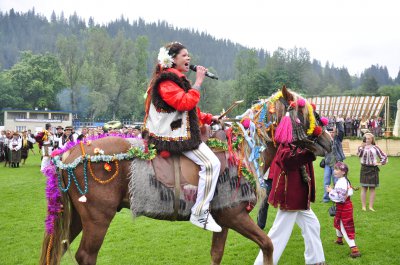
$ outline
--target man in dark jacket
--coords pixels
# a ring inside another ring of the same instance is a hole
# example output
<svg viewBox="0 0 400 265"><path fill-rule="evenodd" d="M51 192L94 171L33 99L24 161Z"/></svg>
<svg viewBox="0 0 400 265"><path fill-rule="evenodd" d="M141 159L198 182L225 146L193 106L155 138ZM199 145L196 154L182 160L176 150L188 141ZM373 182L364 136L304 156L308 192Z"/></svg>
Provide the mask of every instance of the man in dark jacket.
<svg viewBox="0 0 400 265"><path fill-rule="evenodd" d="M326 154L325 157L324 180L324 185L323 190L325 191L322 200L324 202L330 202L329 196L328 192L324 189L332 183L330 182L336 183L337 179L333 175L334 167L335 163L341 161L341 162L346 158L343 152L342 143L344 135L344 127L342 122L337 122L336 127L332 128L328 128L328 131L330 131L333 142L332 151Z"/></svg>
<svg viewBox="0 0 400 265"><path fill-rule="evenodd" d="M274 249L273 254L273 258L274 264L278 264L281 256L290 238L295 224L300 227L304 239L305 249L304 256L306 264L325 264L325 260L323 248L320 236L320 223L311 208L311 203L315 201L315 182L313 166L315 156L311 151L292 148L288 146L281 145L278 149L274 160L270 168L270 174L273 179L271 192L269 196L269 204L278 209L273 225L268 234L273 244ZM259 265L263 264L263 254L261 250L254 263L254 265Z"/></svg>

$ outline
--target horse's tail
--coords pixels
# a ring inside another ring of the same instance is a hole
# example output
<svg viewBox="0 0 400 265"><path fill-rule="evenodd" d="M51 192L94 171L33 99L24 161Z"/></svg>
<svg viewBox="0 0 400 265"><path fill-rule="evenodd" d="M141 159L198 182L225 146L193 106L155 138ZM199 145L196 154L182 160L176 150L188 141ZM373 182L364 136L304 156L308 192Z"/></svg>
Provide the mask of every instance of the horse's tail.
<svg viewBox="0 0 400 265"><path fill-rule="evenodd" d="M62 193L60 198L62 206L62 210L58 214L54 222L54 227L52 235L45 232L43 241L40 261L39 265L51 265L60 264L61 258L64 253L67 249L69 245L69 237L72 207L71 202L69 196L67 192L60 192Z"/></svg>

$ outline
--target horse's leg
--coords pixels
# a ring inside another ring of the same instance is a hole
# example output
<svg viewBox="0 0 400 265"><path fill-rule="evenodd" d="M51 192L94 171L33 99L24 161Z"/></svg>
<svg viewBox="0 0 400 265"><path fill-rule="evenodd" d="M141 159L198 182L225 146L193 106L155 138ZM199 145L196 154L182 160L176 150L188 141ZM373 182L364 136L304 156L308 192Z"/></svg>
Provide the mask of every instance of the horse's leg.
<svg viewBox="0 0 400 265"><path fill-rule="evenodd" d="M228 208L218 212L218 223L225 227L231 228L246 237L258 244L260 248L263 252L263 261L264 265L273 265L273 246L272 242L269 237L265 234L263 230L258 227L250 217L246 209L246 203L242 203L236 207Z"/></svg>
<svg viewBox="0 0 400 265"><path fill-rule="evenodd" d="M227 238L228 232L228 228L222 227L222 231L219 233L214 232L213 234L211 252L211 265L218 265L221 263L224 252L225 243Z"/></svg>
<svg viewBox="0 0 400 265"><path fill-rule="evenodd" d="M106 215L98 211L92 211L85 216L82 220L83 229L82 232L82 238L77 252L76 253L75 257L77 261L80 265L92 265L96 264L97 256L106 234L108 228L116 212L115 210L112 215L108 214Z"/></svg>

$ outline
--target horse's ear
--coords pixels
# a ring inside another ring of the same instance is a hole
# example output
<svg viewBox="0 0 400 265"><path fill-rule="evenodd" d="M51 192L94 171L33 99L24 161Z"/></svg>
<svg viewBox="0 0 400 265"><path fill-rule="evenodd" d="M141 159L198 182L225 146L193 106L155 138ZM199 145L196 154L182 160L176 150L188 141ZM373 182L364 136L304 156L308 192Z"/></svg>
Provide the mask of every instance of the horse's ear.
<svg viewBox="0 0 400 265"><path fill-rule="evenodd" d="M284 84L281 91L282 92L282 96L289 102L289 101L293 101L294 100L293 96L286 87Z"/></svg>

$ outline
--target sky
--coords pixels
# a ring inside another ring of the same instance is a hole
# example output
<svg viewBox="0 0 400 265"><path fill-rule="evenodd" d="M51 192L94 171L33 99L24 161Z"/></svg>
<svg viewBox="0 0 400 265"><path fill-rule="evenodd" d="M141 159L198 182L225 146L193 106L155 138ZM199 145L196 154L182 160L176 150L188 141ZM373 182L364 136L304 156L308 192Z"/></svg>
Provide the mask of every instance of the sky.
<svg viewBox="0 0 400 265"><path fill-rule="evenodd" d="M400 1L394 0L259 0L199 0L193 1L129 0L115 0L111 1L99 0L0 0L0 11L5 12L12 8L16 11L26 12L34 7L36 12L49 18L53 10L59 15L63 11L66 18L75 12L87 22L89 17L93 17L96 23L105 24L122 16L132 21L141 18L148 22L164 20L178 28L191 28L208 33L216 38L227 39L250 48L262 48L271 53L279 47L287 49L297 48L305 48L309 51L312 58L320 61L323 67L327 61L337 67L346 67L352 75L360 75L364 70L372 65L387 66L390 76L395 79L400 69L400 23L398 19L398 12L400 8Z"/></svg>

